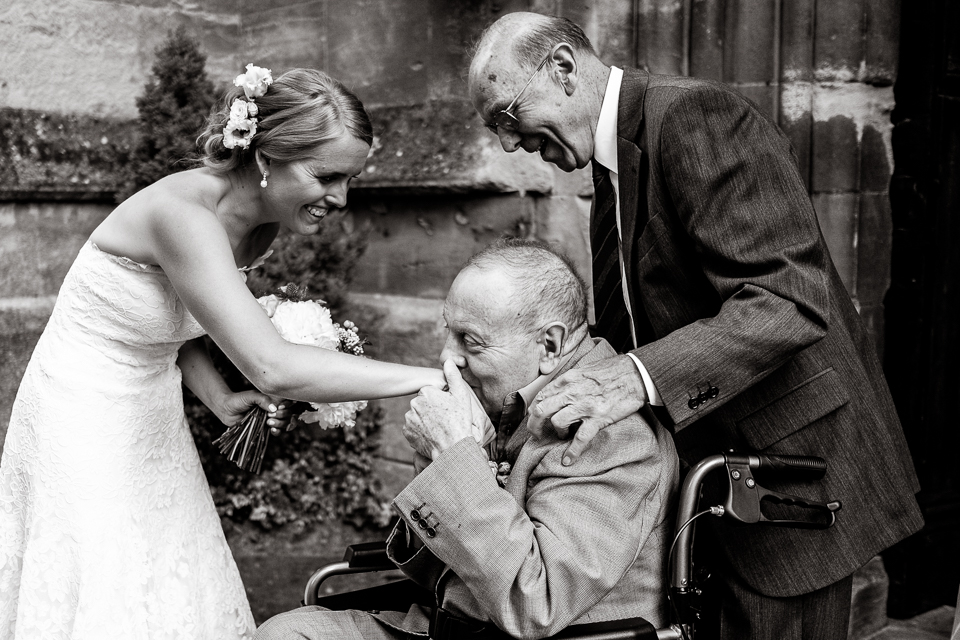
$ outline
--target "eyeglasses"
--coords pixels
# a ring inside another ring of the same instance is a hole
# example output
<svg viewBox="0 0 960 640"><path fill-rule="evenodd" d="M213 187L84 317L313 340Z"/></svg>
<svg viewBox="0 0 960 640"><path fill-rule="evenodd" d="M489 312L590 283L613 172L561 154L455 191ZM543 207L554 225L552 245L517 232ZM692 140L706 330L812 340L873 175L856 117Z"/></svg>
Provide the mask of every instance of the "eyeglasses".
<svg viewBox="0 0 960 640"><path fill-rule="evenodd" d="M538 73L544 67L551 57L552 49L544 58L513 100L509 104L506 108L502 109L493 116L492 122L484 124L486 127L495 134L499 135L499 129L510 131L516 131L520 124L518 118L512 113L519 99Z"/></svg>

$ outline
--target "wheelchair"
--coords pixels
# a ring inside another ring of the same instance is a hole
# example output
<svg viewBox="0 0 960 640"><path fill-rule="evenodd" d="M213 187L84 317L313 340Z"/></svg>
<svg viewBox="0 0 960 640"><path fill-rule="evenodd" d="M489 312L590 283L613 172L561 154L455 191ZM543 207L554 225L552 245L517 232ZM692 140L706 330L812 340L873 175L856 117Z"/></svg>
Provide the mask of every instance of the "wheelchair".
<svg viewBox="0 0 960 640"><path fill-rule="evenodd" d="M804 528L825 529L833 525L841 505L839 501L821 503L766 489L758 484L754 472L759 472L764 480L801 482L819 480L826 474L827 463L820 457L730 452L706 457L689 470L683 482L678 504L676 533L669 551L669 583L667 591L670 620L667 626L658 629L642 618L573 625L551 638L558 640L693 640L701 613L702 582L707 578L694 572L693 549L695 521L706 514L747 525L760 524ZM332 576L365 572L395 570L396 566L387 558L385 541L349 545L342 561L320 568L307 580L302 605L318 604L321 584ZM429 637L435 640L484 636L468 633L439 606L434 605ZM703 485L707 475L725 469L727 481L723 500L697 512ZM814 519L768 518L761 509L763 501L810 511ZM442 590L437 600L442 603ZM499 637L509 637L499 631Z"/></svg>

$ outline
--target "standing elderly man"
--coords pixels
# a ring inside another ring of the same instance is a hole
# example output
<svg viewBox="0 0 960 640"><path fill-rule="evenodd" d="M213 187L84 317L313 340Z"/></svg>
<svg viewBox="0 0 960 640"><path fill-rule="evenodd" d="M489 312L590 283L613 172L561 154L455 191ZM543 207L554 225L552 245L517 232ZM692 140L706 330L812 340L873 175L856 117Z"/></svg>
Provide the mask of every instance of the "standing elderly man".
<svg viewBox="0 0 960 640"><path fill-rule="evenodd" d="M448 334L441 356L450 391L427 387L412 401L403 434L417 451L419 475L393 500L401 519L388 541L388 554L404 573L440 602L435 639L543 638L570 626L641 617L656 625L664 623L666 552L672 529L670 518L678 481L678 459L669 433L634 412L606 428L574 467L561 464L566 443L551 433L536 438L526 428L526 404L558 376L615 355L610 346L587 335L586 288L565 259L539 243L503 240L476 255L454 280L443 309ZM259 640L287 638L386 639L426 633L430 616L417 604L406 611L332 611L310 606L272 618L256 633ZM484 411L497 426L493 439L483 448L474 435ZM379 606L361 598L356 604L365 608Z"/></svg>
<svg viewBox="0 0 960 640"><path fill-rule="evenodd" d="M604 66L579 27L566 19L517 12L500 18L482 36L469 71L469 90L477 111L508 153L521 148L569 172L593 163L595 194L591 223L596 329L621 354L567 373L538 397L530 428L555 428L562 434L573 424L582 423L564 458L573 467L598 432L649 403L663 423L673 429L681 458L692 464L705 455L733 447L825 457L830 467L818 497L843 501L836 527L820 532L756 527L729 529L715 523L711 537L719 550L712 569L721 581L713 632L729 638L846 638L852 572L879 551L921 528L922 520L914 495L919 487L901 429L873 347L831 261L788 141L751 103L723 84Z"/></svg>

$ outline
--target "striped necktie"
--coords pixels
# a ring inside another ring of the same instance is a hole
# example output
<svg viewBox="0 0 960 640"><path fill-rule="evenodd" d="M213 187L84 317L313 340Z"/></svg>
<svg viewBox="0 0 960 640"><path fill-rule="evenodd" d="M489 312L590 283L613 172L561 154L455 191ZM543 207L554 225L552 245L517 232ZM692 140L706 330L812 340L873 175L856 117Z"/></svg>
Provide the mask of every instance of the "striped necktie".
<svg viewBox="0 0 960 640"><path fill-rule="evenodd" d="M597 162L593 161L595 194L591 219L591 244L593 260L594 299L596 322L593 335L605 338L619 354L634 348L630 327L630 318L625 304L620 262L619 237L616 221L616 196L608 170Z"/></svg>

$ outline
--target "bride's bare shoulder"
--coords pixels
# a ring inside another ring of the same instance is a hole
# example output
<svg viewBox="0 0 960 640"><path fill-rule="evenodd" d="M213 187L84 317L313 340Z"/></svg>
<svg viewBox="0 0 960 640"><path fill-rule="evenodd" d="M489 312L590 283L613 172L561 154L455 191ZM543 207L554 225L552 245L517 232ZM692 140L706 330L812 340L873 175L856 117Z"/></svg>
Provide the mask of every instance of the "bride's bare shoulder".
<svg viewBox="0 0 960 640"><path fill-rule="evenodd" d="M227 180L205 169L192 169L167 176L133 194L114 209L92 234L91 239L103 249L146 263L156 264L156 252L151 239L157 238L157 231L164 229L188 233L193 229L215 231L219 226L216 214L216 206L228 186Z"/></svg>
<svg viewBox="0 0 960 640"><path fill-rule="evenodd" d="M139 200L138 204L147 206L152 209L170 211L169 205L174 204L191 209L205 209L212 213L216 210L216 205L229 188L229 181L224 177L216 174L204 168L198 168L172 174L161 179L145 188L130 198Z"/></svg>

